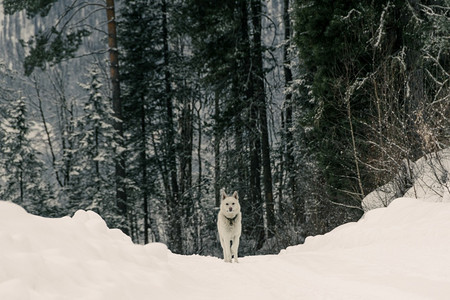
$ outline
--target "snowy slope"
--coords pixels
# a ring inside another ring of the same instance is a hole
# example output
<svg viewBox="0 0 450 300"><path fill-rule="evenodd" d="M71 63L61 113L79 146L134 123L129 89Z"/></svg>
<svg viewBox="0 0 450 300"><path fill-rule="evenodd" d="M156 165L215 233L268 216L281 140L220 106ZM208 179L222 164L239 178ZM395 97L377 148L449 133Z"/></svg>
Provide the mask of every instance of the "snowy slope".
<svg viewBox="0 0 450 300"><path fill-rule="evenodd" d="M78 211L72 218L50 219L33 216L12 203L0 202L0 299L14 300L39 299L102 299L106 300L121 299L330 299L450 299L450 203L430 203L414 199L402 198L394 201L389 207L370 211L358 222L344 225L323 236L309 237L303 245L288 248L278 255L246 257L240 260L240 264L226 264L216 257L184 256L171 254L163 244L133 245L129 238L117 230L108 229L102 219L93 212Z"/></svg>
<svg viewBox="0 0 450 300"><path fill-rule="evenodd" d="M413 162L404 162L404 169L399 172L395 178L383 186L378 188L366 196L363 200L362 205L365 211L368 211L375 208L385 207L395 199L401 197L419 198L431 202L450 202L450 147L439 151L428 154ZM411 186L405 184L407 181Z"/></svg>

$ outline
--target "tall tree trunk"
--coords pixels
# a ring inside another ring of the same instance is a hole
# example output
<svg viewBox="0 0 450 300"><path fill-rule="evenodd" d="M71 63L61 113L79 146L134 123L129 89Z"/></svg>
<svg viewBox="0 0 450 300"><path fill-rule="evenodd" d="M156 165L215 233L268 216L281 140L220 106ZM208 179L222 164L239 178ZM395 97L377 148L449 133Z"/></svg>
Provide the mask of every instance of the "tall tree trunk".
<svg viewBox="0 0 450 300"><path fill-rule="evenodd" d="M182 227L184 228L183 235L183 240L188 241L195 232L195 216L196 218L195 209L195 199L192 192L192 166L193 144L193 121L192 123L193 116L192 105L190 97L184 96L181 111L181 115L179 121L180 139L179 168L180 202L179 200L180 212L182 213L181 218L185 222ZM192 253L193 249L191 247L187 248L188 244L183 249L183 253ZM194 237L194 244L196 240Z"/></svg>
<svg viewBox="0 0 450 300"><path fill-rule="evenodd" d="M186 216L189 210L193 208L183 199L191 199L190 195L186 195L190 191L192 184L192 163L193 141L193 113L191 99L185 97L183 101L183 105L181 114L180 127L180 148L181 154L179 159L180 163L180 195L182 195L182 200L183 208Z"/></svg>
<svg viewBox="0 0 450 300"><path fill-rule="evenodd" d="M123 128L123 123L122 106L120 92L119 65L117 42L115 14L115 7L114 0L106 0L106 9L108 25L107 27L108 31L109 61L110 59L110 72L112 91L112 100L114 113L116 120L114 123L114 127L119 137L119 141L120 148L123 148L123 139L124 135ZM118 153L118 157L115 168L116 184L116 198L118 211L121 216L127 217L128 208L127 201L127 195L125 187L125 160L124 153ZM121 228L126 230L126 228Z"/></svg>
<svg viewBox="0 0 450 300"><path fill-rule="evenodd" d="M49 128L48 128L42 104L42 100L41 98L40 91L36 78L34 78L34 82L38 101L38 106L43 125L47 140L52 159L52 166L55 173L55 177L60 187L64 186L63 182L61 181L57 166L56 165L56 158L53 145L51 138L51 134Z"/></svg>
<svg viewBox="0 0 450 300"><path fill-rule="evenodd" d="M265 196L267 227L268 237L272 237L275 231L275 217L273 193L272 182L272 175L270 157L270 147L267 114L267 106L265 96L264 80L265 76L263 68L262 43L262 37L261 39L262 29L261 21L262 13L262 9L261 0L252 0L251 4L253 31L253 62L254 70L253 74L254 80L254 101L258 111L261 134L262 165L263 167L263 180Z"/></svg>
<svg viewBox="0 0 450 300"><path fill-rule="evenodd" d="M148 194L147 169L147 141L146 118L146 109L144 99L142 96L141 101L141 107L140 111L141 115L141 138L140 136L141 141L140 158L141 166L140 166L142 174L142 184L141 182L142 189L144 220L144 242L145 244L149 243L149 229L150 219L148 198Z"/></svg>
<svg viewBox="0 0 450 300"><path fill-rule="evenodd" d="M283 61L285 99L284 106L284 158L283 156L287 182L287 188L289 196L294 205L294 210L297 220L304 220L305 205L303 201L297 198L296 191L295 177L296 177L294 165L293 144L294 144L292 132L293 105L292 100L292 94L290 90L293 78L291 67L291 59L289 51L291 44L291 21L289 12L290 8L290 0L284 0L283 14L284 30L284 38ZM281 204L280 202L280 210L282 210Z"/></svg>
<svg viewBox="0 0 450 300"><path fill-rule="evenodd" d="M172 252L177 253L182 253L182 221L180 211L180 201L179 188L177 178L177 173L176 152L175 139L174 116L172 99L171 78L171 74L169 70L169 42L167 18L168 11L167 4L167 0L162 0L162 23L163 45L163 55L165 71L164 72L165 98L165 105L167 117L166 126L166 135L167 161L169 176L171 190L168 196L168 209L170 226L169 241L169 246Z"/></svg>
<svg viewBox="0 0 450 300"><path fill-rule="evenodd" d="M24 186L23 171L19 171L19 193L20 205L24 205Z"/></svg>
<svg viewBox="0 0 450 300"><path fill-rule="evenodd" d="M154 212L154 207L151 203L150 198L149 200L150 192L148 186L148 181L144 181L147 196L146 200L144 197L144 206L147 208L148 220L148 226L150 227L152 235L152 239L148 242L160 242L161 240L157 223L155 218L152 218L152 207ZM155 143L154 135L151 130L147 132L147 129L145 132L145 141L148 142L149 150L152 145L154 152L154 156L160 158L158 148ZM142 126L147 125L146 129L147 128L152 128L151 119L146 117L145 124L142 124ZM161 175L165 174L161 163L157 163L157 166ZM163 185L166 191L168 183L166 179L162 176ZM147 150L147 143L143 149ZM147 171L147 167L145 173L148 179ZM147 111L145 114L147 115ZM144 211L144 215L146 214Z"/></svg>
<svg viewBox="0 0 450 300"><path fill-rule="evenodd" d="M249 202L246 213L248 214L248 221L247 230L248 234L256 240L256 250L261 248L265 242L264 215L263 204L261 194L261 146L260 125L258 119L259 110L257 100L255 96L255 80L257 81L254 70L255 63L252 59L253 52L251 46L251 40L248 20L249 22L248 1L240 1L240 42L238 54L238 63L239 69L237 85L238 85L241 99L247 104L248 118L248 142L250 155ZM241 118L239 110L235 116ZM244 148L242 144L237 150L238 151Z"/></svg>
<svg viewBox="0 0 450 300"><path fill-rule="evenodd" d="M220 170L220 148L221 132L219 122L220 112L218 91L215 91L214 100L214 116L215 120L214 137L214 155L215 163L214 168L215 176L214 180L215 180L214 184L215 194L215 207L219 207L221 202L220 197L220 189L222 188L220 185L220 178L221 174Z"/></svg>
<svg viewBox="0 0 450 300"><path fill-rule="evenodd" d="M285 110L285 121L286 163L286 170L288 173L288 185L291 191L291 197L294 197L295 193L294 175L292 170L293 164L293 139L291 130L292 124L292 94L289 90L293 79L292 72L290 67L291 61L289 53L289 49L291 45L291 34L290 25L289 4L290 0L284 0L284 9L283 18L285 29L284 43L283 56L283 65L285 84L285 104L284 102Z"/></svg>
<svg viewBox="0 0 450 300"><path fill-rule="evenodd" d="M197 156L198 164L198 171L197 186L198 190L194 205L194 216L195 242L194 249L195 253L199 253L203 247L202 236L203 219L202 216L202 207L201 203L202 195L202 182L203 178L202 155L201 156L202 148L202 132L203 128L202 123L202 118L201 114L202 110L202 98L199 101L199 106L197 110L198 132Z"/></svg>
<svg viewBox="0 0 450 300"><path fill-rule="evenodd" d="M252 231L252 236L256 238L256 250L260 249L263 245L265 240L265 236L263 212L263 205L261 195L261 143L259 133L257 118L258 111L256 106L252 105L250 113L250 155L250 196L251 210L250 214Z"/></svg>

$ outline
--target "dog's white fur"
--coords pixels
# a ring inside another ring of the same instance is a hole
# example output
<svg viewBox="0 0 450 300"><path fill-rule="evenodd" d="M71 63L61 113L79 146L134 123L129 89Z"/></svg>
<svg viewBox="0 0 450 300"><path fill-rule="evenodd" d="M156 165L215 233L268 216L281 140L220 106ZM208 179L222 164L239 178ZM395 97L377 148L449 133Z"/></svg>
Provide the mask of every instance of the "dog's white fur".
<svg viewBox="0 0 450 300"><path fill-rule="evenodd" d="M242 227L241 221L242 217L237 191L234 192L232 196L227 196L223 188L221 191L221 201L220 210L218 214L217 224L220 241L223 250L224 262L232 262L232 258L234 258L234 262L238 263L238 250Z"/></svg>

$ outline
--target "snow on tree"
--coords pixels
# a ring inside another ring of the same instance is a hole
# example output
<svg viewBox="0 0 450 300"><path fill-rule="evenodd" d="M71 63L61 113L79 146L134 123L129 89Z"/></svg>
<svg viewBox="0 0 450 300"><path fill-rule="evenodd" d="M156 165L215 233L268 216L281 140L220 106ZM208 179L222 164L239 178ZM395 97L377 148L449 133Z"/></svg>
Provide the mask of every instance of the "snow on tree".
<svg viewBox="0 0 450 300"><path fill-rule="evenodd" d="M53 196L51 188L45 181L45 166L43 162L39 157L39 153L34 149L28 135L30 128L28 111L25 97L19 97L19 98L1 106L6 109L6 117L0 124L3 133L0 137L0 176L1 180L0 191L0 199L11 201L21 205L30 213L41 215L49 215L52 203Z"/></svg>

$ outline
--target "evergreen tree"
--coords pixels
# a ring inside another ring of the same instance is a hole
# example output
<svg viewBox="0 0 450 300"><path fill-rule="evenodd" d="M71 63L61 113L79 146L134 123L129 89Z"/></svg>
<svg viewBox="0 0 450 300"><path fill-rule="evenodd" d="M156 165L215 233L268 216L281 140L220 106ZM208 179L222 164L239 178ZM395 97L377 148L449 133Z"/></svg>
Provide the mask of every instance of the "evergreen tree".
<svg viewBox="0 0 450 300"><path fill-rule="evenodd" d="M92 28L82 22L74 24L73 21L77 15L84 13L86 10L92 9L96 12L99 6L104 8L106 13L108 49L109 54L110 70L109 74L111 82L110 87L110 95L114 112L114 127L118 135L118 144L123 143L123 124L122 107L120 91L119 68L115 10L115 0L106 0L103 4L96 1L88 2L71 2L65 9L60 18L55 21L55 25L51 27L39 32L28 41L21 43L29 49L29 50L24 62L25 75L31 75L35 68L45 69L50 65L57 64L65 60L75 57L84 39L90 35ZM4 5L5 13L12 14L22 10L26 10L28 18L36 17L38 13L42 17L46 17L56 0L40 1L35 1L21 0L15 1L5 0ZM126 217L128 213L127 197L125 183L125 163L124 152L120 152L115 161L116 202L117 208L122 216ZM122 228L126 233L128 228L124 227ZM92 11L87 14L94 13Z"/></svg>
<svg viewBox="0 0 450 300"><path fill-rule="evenodd" d="M0 168L3 181L0 198L4 200L14 202L24 207L28 212L39 215L51 215L53 195L50 186L44 181L45 175L44 163L39 158L39 154L33 147L29 137L29 117L24 96L8 104L6 120L0 124L4 133L0 145L1 153Z"/></svg>
<svg viewBox="0 0 450 300"><path fill-rule="evenodd" d="M364 99L350 102L345 99L348 87L353 83L364 70L370 55L365 51L363 32L357 32L360 28L356 26L349 26L344 17L357 5L346 1L336 1L331 4L325 1L310 1L306 4L299 4L296 19L296 31L305 33L297 36L297 45L299 49L301 58L308 70L313 76L311 84L314 104L314 109L307 124L314 124L313 145L312 151L317 153L317 157L321 169L329 188L329 196L332 201L346 205L358 207L360 201L364 196L364 191L359 188L358 172L354 167L355 163L352 154L352 137L360 135L351 130L359 128L353 126L354 118L349 118L348 109L352 104L352 110L365 109ZM358 117L358 112L351 117Z"/></svg>
<svg viewBox="0 0 450 300"><path fill-rule="evenodd" d="M122 61L122 70L123 96L125 100L124 111L125 119L124 126L128 136L127 147L130 168L127 176L136 187L131 194L130 202L135 204L133 209L139 219L143 219L143 237L145 244L152 240L161 241L156 218L152 215L157 213L160 204L156 199L164 193L164 189L160 187L160 170L159 163L163 164L162 159L155 156L161 146L157 144L152 152L152 136L162 129L161 116L157 115L161 112L162 88L160 82L161 74L162 38L160 8L158 1L127 1L121 10L120 28L119 32L121 48L123 52ZM166 174L161 174L164 179ZM167 182L163 181L167 187Z"/></svg>
<svg viewBox="0 0 450 300"><path fill-rule="evenodd" d="M403 1L361 2L335 1L331 4L325 1L297 1L295 11L295 29L298 33L295 42L299 49L299 56L306 69L302 75L309 94L297 101L300 112L299 123L309 130L305 136L311 154L316 158L319 174L327 185L327 196L332 203L321 206L332 227L357 217L361 199L370 191L391 179L394 174L405 165L402 161L414 160L424 154L421 150L430 136L429 123L433 119L429 113L433 109L428 104L435 103L435 109L443 110L436 102L430 100L436 97L436 87L445 88L441 81L428 80L426 74L435 74L439 77L445 73L430 71L424 61L434 66L434 70L442 69L443 59L438 63L422 50L433 48L427 41L431 35L438 41L443 27L430 18L426 12L429 8L425 2L408 3ZM335 204L345 209L337 211Z"/></svg>
<svg viewBox="0 0 450 300"><path fill-rule="evenodd" d="M120 213L114 209L116 206L113 190L115 185L114 178L114 162L121 150L117 141L117 133L113 127L114 121L114 114L109 99L104 94L100 74L96 67L92 67L89 72L89 83L80 85L88 92L88 98L84 106L84 113L75 122L75 134L71 137L71 142L77 145L72 154L74 163L71 167L70 176L71 180L69 185L70 189L70 198L69 209L73 212L79 209L89 209L94 210L101 214L110 225L114 227L123 227L124 219L119 217Z"/></svg>
<svg viewBox="0 0 450 300"><path fill-rule="evenodd" d="M120 37L123 54L122 68L123 72L121 79L124 85L124 96L126 100L124 111L126 118L124 125L129 137L127 141L130 160L128 178L135 184L136 190L132 192L136 215L144 224L142 229L145 243L151 237L158 240L165 236L171 250L178 253L190 253L198 251L198 246L193 245L199 240L198 230L193 228L201 225L193 222L199 215L199 203L196 199L200 199L201 195L194 196L194 190L202 191L193 187L193 163L195 118L194 113L196 104L200 100L197 75L189 63L189 44L186 40L183 17L178 13L181 2L157 1L130 1L124 5L121 12ZM168 222L165 234L160 237L159 230L162 224L156 224L157 215L164 215ZM161 206L160 197L165 199L165 210Z"/></svg>

